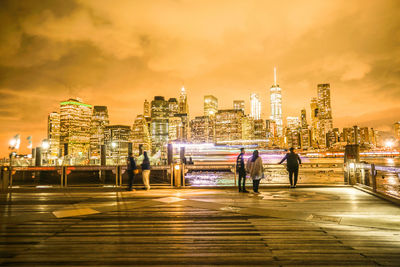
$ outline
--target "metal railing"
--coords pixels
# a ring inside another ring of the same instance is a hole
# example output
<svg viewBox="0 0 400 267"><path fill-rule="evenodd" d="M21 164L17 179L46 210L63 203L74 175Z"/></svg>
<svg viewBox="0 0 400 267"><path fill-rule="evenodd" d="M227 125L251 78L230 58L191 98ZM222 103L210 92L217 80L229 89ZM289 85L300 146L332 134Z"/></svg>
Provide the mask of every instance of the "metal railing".
<svg viewBox="0 0 400 267"><path fill-rule="evenodd" d="M185 165L185 176L186 184L192 186L233 186L237 184L236 164L226 164L222 165ZM299 183L308 184L344 184L344 164L332 163L303 163L299 169ZM263 164L265 179L261 179L261 184L264 185L288 184L289 183L287 170L285 165L275 164Z"/></svg>
<svg viewBox="0 0 400 267"><path fill-rule="evenodd" d="M379 165L364 163L356 163L353 165L348 166L350 172L353 172L354 182L357 185L363 188L376 193L400 200L400 167L379 166Z"/></svg>
<svg viewBox="0 0 400 267"><path fill-rule="evenodd" d="M52 187L90 186L106 186L119 187L128 185L128 175L126 171L126 166L60 166L38 167L29 167L1 166L1 182L4 183L3 189L21 186ZM152 166L150 174L150 181L152 186L165 185L169 186L174 184L172 181L171 166ZM134 186L142 186L142 181L141 174L136 174L134 180Z"/></svg>

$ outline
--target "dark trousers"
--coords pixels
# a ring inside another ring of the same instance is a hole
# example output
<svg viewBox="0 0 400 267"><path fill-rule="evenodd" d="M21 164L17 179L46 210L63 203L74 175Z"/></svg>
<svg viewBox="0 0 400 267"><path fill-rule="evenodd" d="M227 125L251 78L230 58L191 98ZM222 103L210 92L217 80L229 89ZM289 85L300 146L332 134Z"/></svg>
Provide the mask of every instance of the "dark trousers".
<svg viewBox="0 0 400 267"><path fill-rule="evenodd" d="M245 190L246 173L245 170L239 170L238 173L239 174L238 185L239 191Z"/></svg>
<svg viewBox="0 0 400 267"><path fill-rule="evenodd" d="M289 168L288 170L289 174L289 178L291 186L296 186L298 178L298 170L300 169L296 168ZM294 182L293 179L293 174L294 176Z"/></svg>
<svg viewBox="0 0 400 267"><path fill-rule="evenodd" d="M128 190L132 190L132 188L134 177L134 171L132 170L127 170L129 178L129 181Z"/></svg>
<svg viewBox="0 0 400 267"><path fill-rule="evenodd" d="M253 180L253 190L254 192L258 192L259 185L260 183L260 179L258 180Z"/></svg>

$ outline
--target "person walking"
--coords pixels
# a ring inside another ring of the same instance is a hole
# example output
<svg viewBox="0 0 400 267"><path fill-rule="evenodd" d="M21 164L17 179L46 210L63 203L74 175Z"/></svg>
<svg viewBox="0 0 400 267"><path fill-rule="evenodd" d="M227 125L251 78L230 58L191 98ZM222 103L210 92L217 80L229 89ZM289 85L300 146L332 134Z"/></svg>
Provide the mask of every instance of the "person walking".
<svg viewBox="0 0 400 267"><path fill-rule="evenodd" d="M286 159L287 163L287 169L289 173L290 187L291 188L295 188L297 183L298 178L299 164L301 164L301 160L298 154L295 153L293 147L289 148L290 152L291 153L287 153L284 157L279 163L280 164L282 164ZM293 178L293 174L294 176L294 181Z"/></svg>
<svg viewBox="0 0 400 267"><path fill-rule="evenodd" d="M127 170L129 178L129 184L127 189L128 191L132 191L133 182L135 174L136 171L137 173L137 168L136 163L133 157L133 153L129 153L127 160Z"/></svg>
<svg viewBox="0 0 400 267"><path fill-rule="evenodd" d="M245 150L246 149L242 148L240 149L240 153L237 157L236 162L236 172L239 174L238 185L239 192L248 193L248 192L245 187L246 176L246 172L244 160Z"/></svg>
<svg viewBox="0 0 400 267"><path fill-rule="evenodd" d="M263 165L262 160L259 154L258 150L254 150L253 155L250 159L249 157L247 164L246 169L253 181L253 189L254 193L258 194L259 192L258 190L260 182L261 179L264 178Z"/></svg>
<svg viewBox="0 0 400 267"><path fill-rule="evenodd" d="M146 150L143 154L144 158L142 164L141 163L142 172L142 176L143 182L145 186L146 190L150 190L150 185L149 181L150 173L150 161L148 157Z"/></svg>

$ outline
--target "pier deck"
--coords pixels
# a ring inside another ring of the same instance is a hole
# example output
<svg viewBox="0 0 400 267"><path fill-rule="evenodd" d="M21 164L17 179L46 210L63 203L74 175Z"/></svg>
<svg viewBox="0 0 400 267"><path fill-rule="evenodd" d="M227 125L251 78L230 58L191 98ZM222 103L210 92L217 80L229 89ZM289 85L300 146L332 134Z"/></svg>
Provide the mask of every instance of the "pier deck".
<svg viewBox="0 0 400 267"><path fill-rule="evenodd" d="M172 266L187 265L198 265L295 266L326 265L339 266L400 266L400 207L351 187L322 187L277 188L261 189L259 195L240 193L233 189L157 189L148 191L114 192L110 189L106 192L99 189L51 189L14 190L11 194L1 194L0 213L0 265L9 266L113 266L168 265Z"/></svg>

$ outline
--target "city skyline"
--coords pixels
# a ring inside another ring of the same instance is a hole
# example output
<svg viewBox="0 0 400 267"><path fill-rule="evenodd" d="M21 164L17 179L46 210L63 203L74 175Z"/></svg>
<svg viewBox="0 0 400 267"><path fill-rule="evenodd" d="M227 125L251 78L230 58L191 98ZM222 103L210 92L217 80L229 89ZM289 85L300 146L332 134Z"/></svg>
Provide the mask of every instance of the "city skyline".
<svg viewBox="0 0 400 267"><path fill-rule="evenodd" d="M299 111L305 107L309 114L311 97L315 97L317 84L330 83L334 127L366 126L385 131L393 130L393 123L399 120L399 80L398 69L399 3L395 1L371 1L366 4L360 1L319 1L283 3L279 4L266 1L232 2L191 2L174 3L166 1L158 4L117 2L112 5L99 1L60 1L48 2L2 1L2 39L0 53L0 122L2 126L0 132L0 155L6 155L8 140L16 134L21 134L22 138L33 136L34 146L47 136L47 116L58 108L58 103L66 99L78 97L93 105L107 106L112 124L132 125L137 114L143 113L143 99L151 101L155 95L179 98L178 90L183 84L186 89L191 118L203 115L203 95L215 95L220 109L231 108L234 100L245 99L246 113L250 112L249 95L256 92L260 97L263 119L269 116L269 90L273 80L272 70L275 65L279 72L279 84L282 89L282 117L299 116Z"/></svg>

